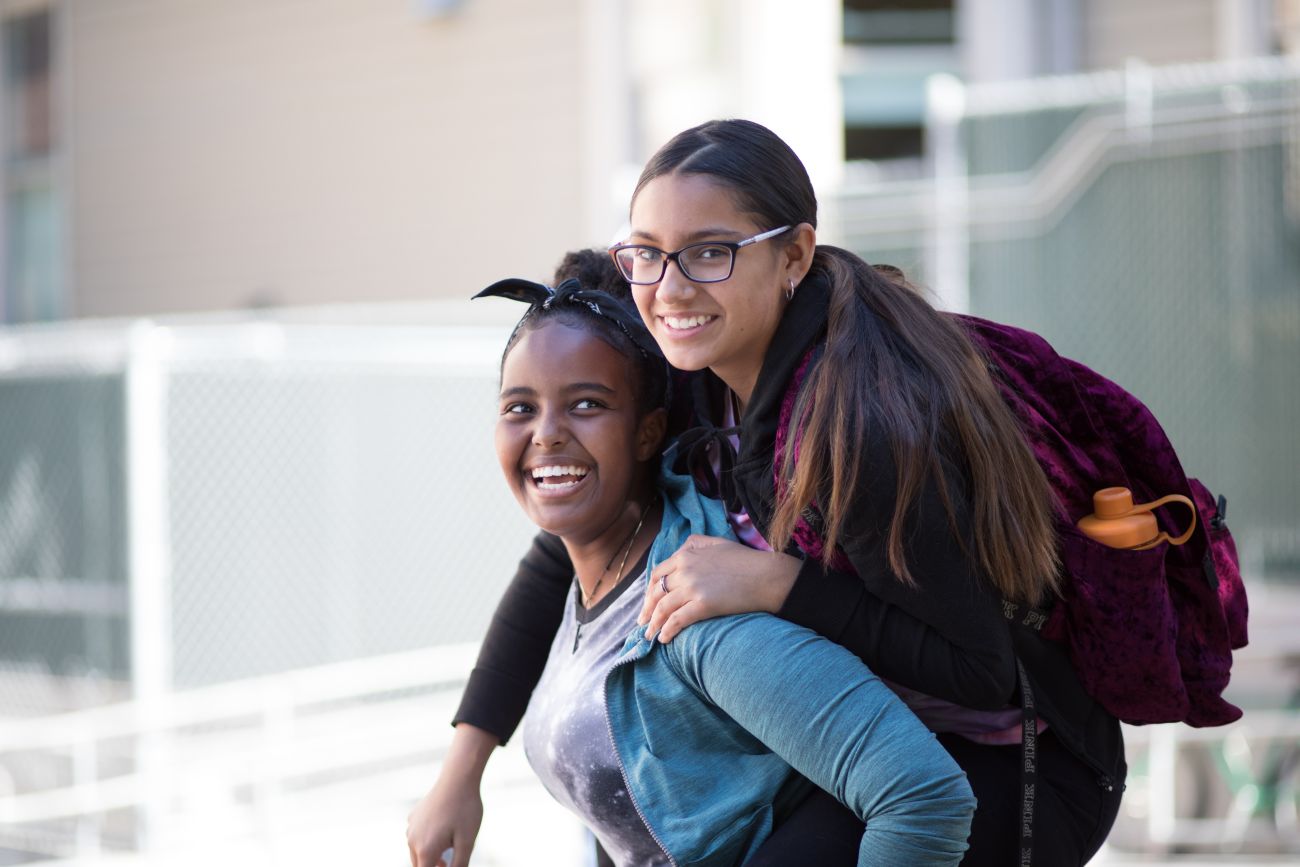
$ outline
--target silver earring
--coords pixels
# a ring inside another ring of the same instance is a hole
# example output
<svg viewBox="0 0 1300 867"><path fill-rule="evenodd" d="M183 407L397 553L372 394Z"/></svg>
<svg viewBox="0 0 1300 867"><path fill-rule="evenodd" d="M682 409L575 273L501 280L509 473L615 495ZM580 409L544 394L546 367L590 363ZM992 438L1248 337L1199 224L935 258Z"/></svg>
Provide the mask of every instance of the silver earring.
<svg viewBox="0 0 1300 867"><path fill-rule="evenodd" d="M795 283L792 278L788 278L789 287L786 294L787 300L792 300L795 290Z"/></svg>

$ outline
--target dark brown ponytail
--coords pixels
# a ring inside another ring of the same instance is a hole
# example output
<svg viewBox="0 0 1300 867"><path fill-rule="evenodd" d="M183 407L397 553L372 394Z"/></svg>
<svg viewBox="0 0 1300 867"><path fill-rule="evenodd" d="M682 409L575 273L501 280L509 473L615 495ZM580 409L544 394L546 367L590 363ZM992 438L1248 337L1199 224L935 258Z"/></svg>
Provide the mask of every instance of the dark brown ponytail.
<svg viewBox="0 0 1300 867"><path fill-rule="evenodd" d="M1005 598L1036 603L1054 582L1058 567L1052 517L1057 506L1045 475L991 377L985 360L957 320L936 310L894 268L870 266L852 253L819 245L812 268L824 271L832 285L825 352L803 386L791 423L802 427L799 462L793 460L793 430L780 459L780 477L786 481L768 535L778 551L787 544L799 515L816 497L825 517L826 560L843 534L846 512L856 495L862 453L841 444L883 439L889 443L897 472L887 544L889 566L902 581L915 582L904 556L904 533L909 514L928 478L935 482L959 542L964 536L953 520L955 496L968 500L977 560ZM961 490L952 490L952 483L965 481ZM875 438L868 425L881 426Z"/></svg>

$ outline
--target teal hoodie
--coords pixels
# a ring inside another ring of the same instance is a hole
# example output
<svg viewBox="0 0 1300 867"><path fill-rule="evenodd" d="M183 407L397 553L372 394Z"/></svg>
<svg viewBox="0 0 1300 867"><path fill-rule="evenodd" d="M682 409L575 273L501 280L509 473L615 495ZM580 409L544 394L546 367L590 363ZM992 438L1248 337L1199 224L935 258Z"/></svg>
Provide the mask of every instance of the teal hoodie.
<svg viewBox="0 0 1300 867"><path fill-rule="evenodd" d="M906 706L851 652L807 629L767 614L747 614L706 620L686 628L667 646L646 638L644 626L634 631L606 678L606 710L610 733L635 805L655 838L675 865L736 865L748 859L771 833L774 818L809 792L810 781L836 797L865 822L858 865L957 865L965 851L975 801L962 770ZM691 533L733 539L722 503L700 495L689 479L665 470L660 481L664 504L663 524L649 551L648 570L674 553ZM672 467L673 449L664 456L664 468Z"/></svg>

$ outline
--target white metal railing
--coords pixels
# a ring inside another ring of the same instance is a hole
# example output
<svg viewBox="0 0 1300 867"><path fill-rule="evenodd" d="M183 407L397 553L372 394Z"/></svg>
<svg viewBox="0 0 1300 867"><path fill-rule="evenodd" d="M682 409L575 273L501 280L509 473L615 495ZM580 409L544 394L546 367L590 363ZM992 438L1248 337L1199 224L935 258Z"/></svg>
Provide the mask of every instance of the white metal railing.
<svg viewBox="0 0 1300 867"><path fill-rule="evenodd" d="M111 810L134 809L141 826L135 830L145 849L187 826L187 802L237 804L248 799L245 821L228 829L269 825L285 790L344 775L359 777L389 768L394 761L436 757L448 744L452 730L444 724L475 657L474 644L460 644L316 667L37 719L0 722L0 767L14 767L45 758L66 758L72 774L58 784L0 796L0 828L73 819L93 827ZM120 754L125 743L126 760L120 773L104 774L100 770L105 754ZM99 845L92 835L77 834L81 850Z"/></svg>
<svg viewBox="0 0 1300 867"><path fill-rule="evenodd" d="M130 556L93 574L30 575L16 567L0 595L7 616L56 611L100 618L102 645L130 645L128 671L35 658L34 671L97 675L135 700L71 713L50 714L88 696L42 695L38 702L12 702L25 659L0 661L0 708L45 716L0 720L0 862L13 850L96 863L118 849L169 863L190 863L206 842L273 852L286 838L285 827L321 820L345 827L357 813L393 823L382 839L399 842L406 809L432 781L461 683L473 664L472 644L396 653L437 636L446 642L474 640L534 530L506 499L491 452L492 384L514 309L491 304L461 311L375 307L359 318L351 311L277 311L257 318L217 315L0 328L0 379L31 384L41 400L62 382L104 378L123 387L112 395L102 429L115 439L102 447L110 479L123 452L121 496L83 506L88 515L123 508L126 520L86 537L112 537ZM34 472L0 492L7 515L58 516L49 476ZM42 432L24 429L6 453L31 453L42 471L86 456L43 447ZM0 523L14 550L41 538L63 538L58 527L33 521ZM494 761L510 798L531 779L522 761ZM320 472L301 472L287 443L302 444ZM113 561L102 545L70 563ZM492 846L508 846L510 835L497 834Z"/></svg>
<svg viewBox="0 0 1300 867"><path fill-rule="evenodd" d="M1269 844L1287 851L1300 851L1300 818L1296 813L1297 787L1300 783L1300 711L1249 711L1240 721L1221 728L1197 729L1172 725L1125 729L1125 742L1130 754L1145 750L1146 756L1144 845L1164 849L1182 845L1236 852L1249 845ZM1190 816L1179 802L1215 799L1224 802L1223 809ZM1187 764L1192 751L1197 749L1202 766ZM1218 764L1233 765L1220 771Z"/></svg>
<svg viewBox="0 0 1300 867"><path fill-rule="evenodd" d="M1237 60L1151 66L1133 61L1124 69L1043 77L1014 81L979 83L968 88L965 113L968 117L1040 111L1046 109L1090 106L1100 100L1124 100L1134 91L1136 82L1142 82L1138 87L1166 91L1204 90L1208 88L1255 83L1265 84L1291 80L1300 77L1300 57L1278 56Z"/></svg>
<svg viewBox="0 0 1300 867"><path fill-rule="evenodd" d="M965 176L960 157L936 152L935 161L966 177L969 187L967 205L956 218L983 230L991 226L1018 226L1015 237L1044 234L1106 167L1119 162L1221 150L1224 135L1249 136L1246 142L1234 138L1234 146L1271 144L1286 139L1300 116L1300 104L1288 98L1249 102L1250 114L1245 116L1239 103L1227 98L1218 105L1180 106L1152 106L1149 112L1134 113L1122 105L1102 105L1081 115L1033 167L1018 172ZM951 179L937 170L935 178L846 188L839 197L843 233L849 238L870 238L874 246L904 239L922 239L933 226L938 210L951 211L941 203L952 196ZM932 113L929 136L949 149L959 147L957 135L945 133L944 126L957 124L973 114L969 101L988 102L979 86L963 90L957 111ZM1273 64L1268 67L1300 79L1300 68L1290 64ZM963 88L955 80L939 76L939 89ZM943 199L934 194L936 184L947 190ZM991 101L1001 105L1005 96Z"/></svg>
<svg viewBox="0 0 1300 867"><path fill-rule="evenodd" d="M1221 150L1225 136L1233 136L1235 147L1272 145L1286 139L1300 115L1300 106L1288 99L1256 103L1250 117L1244 117L1230 105L1159 110L1150 120L1150 138L1136 142L1128 117L1112 114L1087 114L1029 172L983 176L972 181L969 215L977 215L982 237L1030 237L1044 234L1054 226L1074 202L1107 168L1118 163Z"/></svg>

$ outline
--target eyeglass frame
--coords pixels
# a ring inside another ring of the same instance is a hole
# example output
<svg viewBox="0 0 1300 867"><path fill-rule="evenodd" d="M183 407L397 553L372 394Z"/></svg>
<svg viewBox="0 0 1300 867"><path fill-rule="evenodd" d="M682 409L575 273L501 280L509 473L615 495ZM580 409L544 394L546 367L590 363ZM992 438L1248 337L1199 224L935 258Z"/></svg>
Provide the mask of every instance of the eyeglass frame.
<svg viewBox="0 0 1300 867"><path fill-rule="evenodd" d="M620 274L631 285L653 285L662 281L666 275L669 262L675 263L683 275L691 282L705 284L724 282L730 278L734 272L737 251L741 249L775 237L791 229L793 225L787 225L763 232L738 242L722 241L706 241L689 244L671 253L660 248L645 244L620 244L609 247L608 251ZM693 277L683 268L679 256L692 248L705 246L722 247L729 249L731 254L728 271L725 276L708 280L701 280ZM661 273L657 279L649 281L635 281L630 278L618 260L618 253L628 249L646 249L653 250L663 255Z"/></svg>

